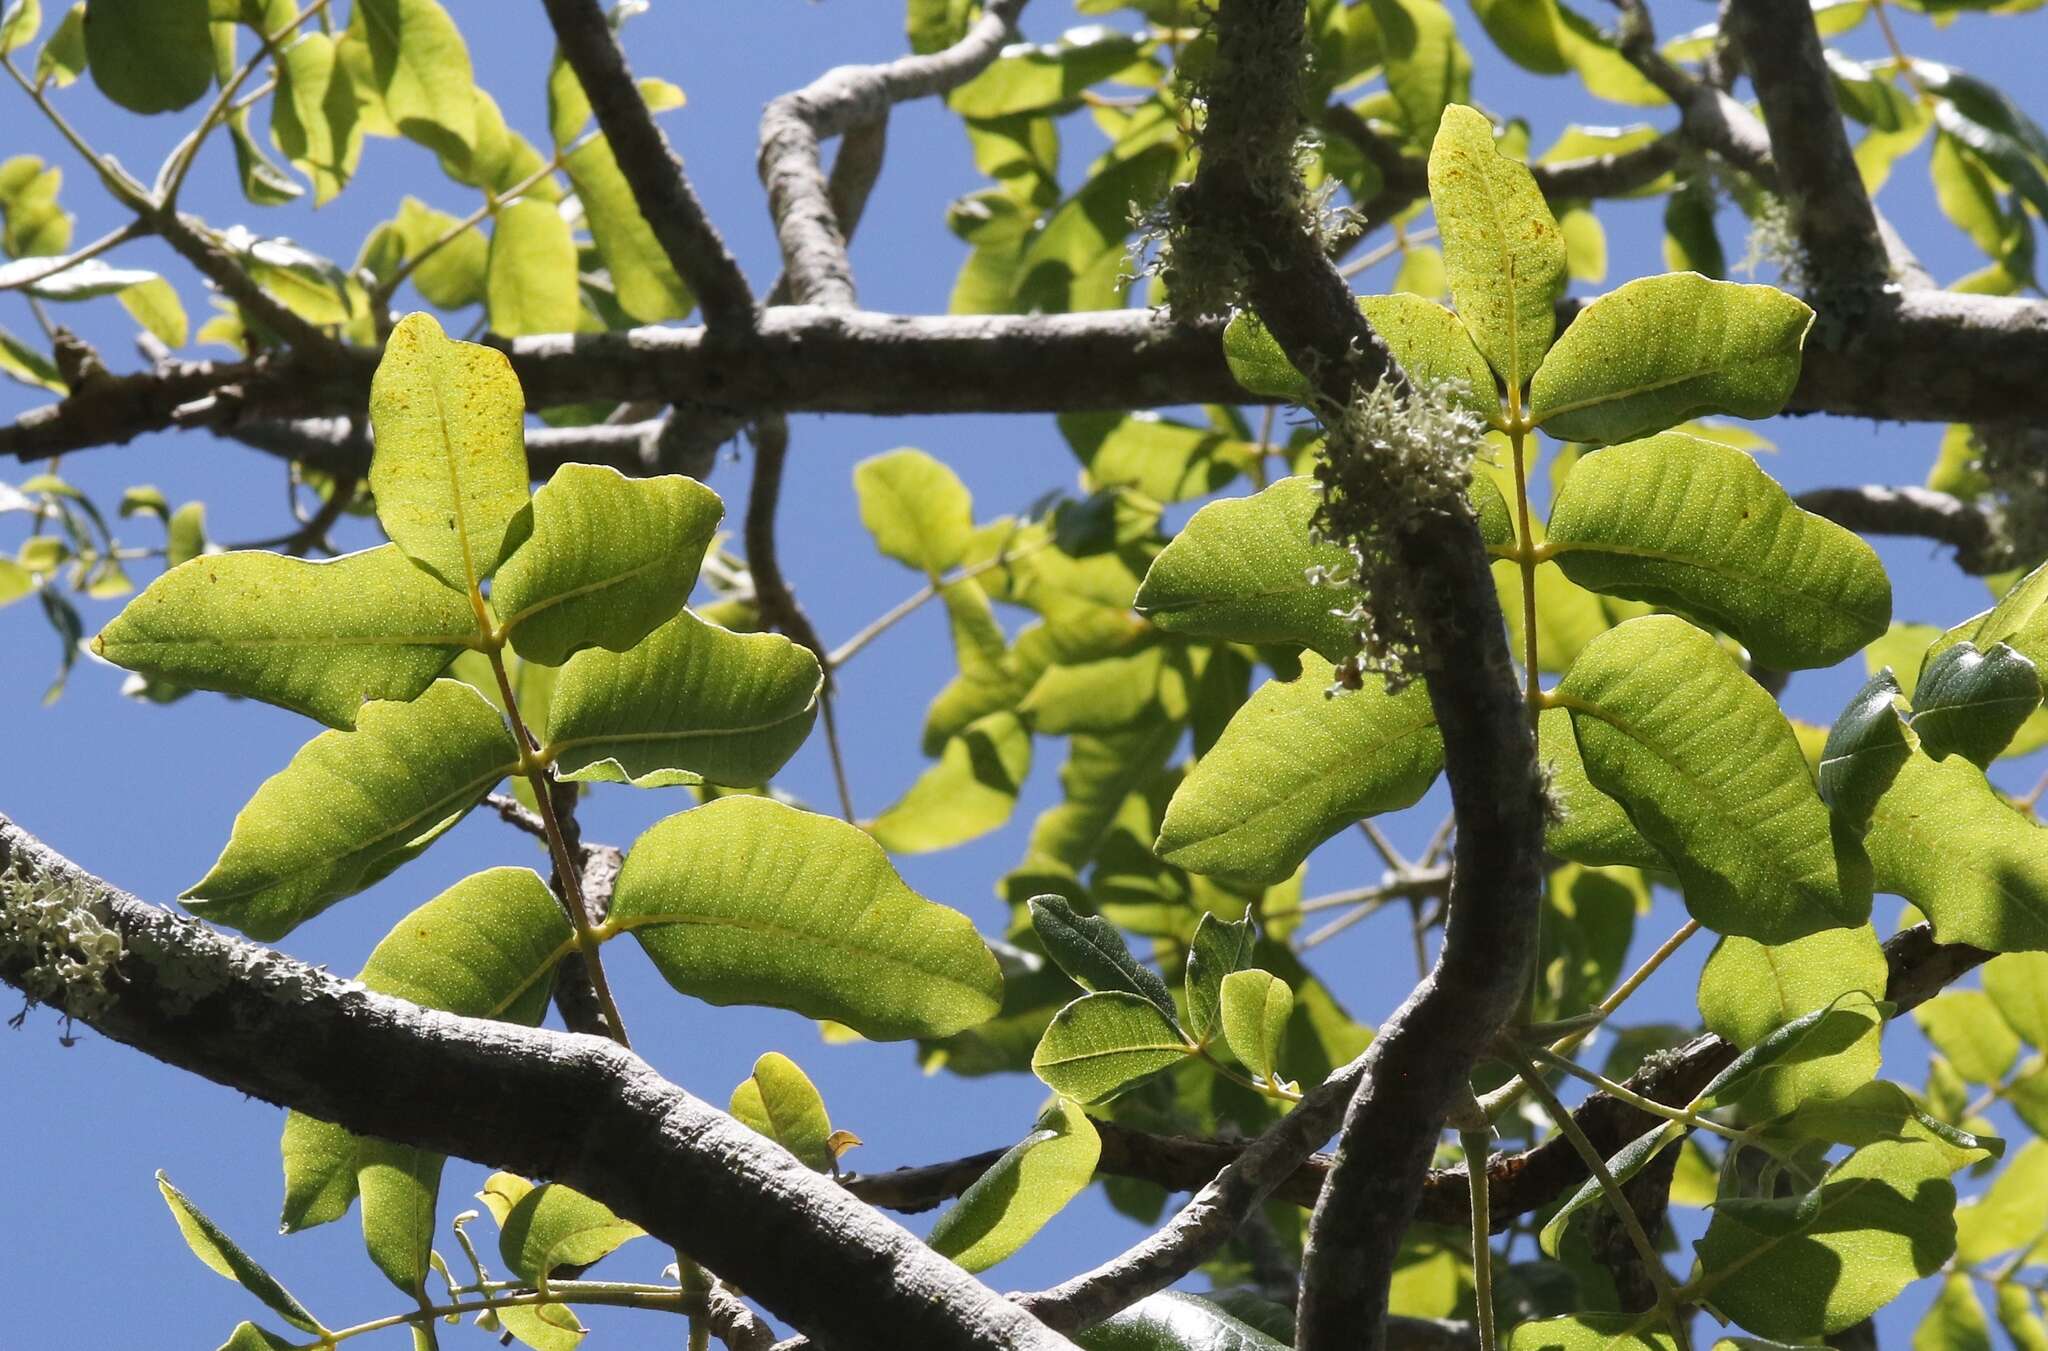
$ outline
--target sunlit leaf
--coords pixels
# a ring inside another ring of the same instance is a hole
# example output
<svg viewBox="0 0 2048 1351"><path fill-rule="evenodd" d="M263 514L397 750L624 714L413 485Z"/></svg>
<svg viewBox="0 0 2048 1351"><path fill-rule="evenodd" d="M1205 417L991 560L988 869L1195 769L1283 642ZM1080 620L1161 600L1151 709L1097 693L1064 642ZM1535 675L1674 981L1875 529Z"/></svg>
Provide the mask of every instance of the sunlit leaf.
<svg viewBox="0 0 2048 1351"><path fill-rule="evenodd" d="M474 146L476 131L475 90L469 53L456 23L437 0L360 0L351 13L352 28L366 37L372 77L385 111L401 133L442 154L465 155Z"/></svg>
<svg viewBox="0 0 2048 1351"><path fill-rule="evenodd" d="M500 1253L516 1277L533 1284L558 1267L590 1265L646 1231L619 1218L604 1205L559 1183L536 1186L517 1199L501 1223Z"/></svg>
<svg viewBox="0 0 2048 1351"><path fill-rule="evenodd" d="M904 448L864 460L854 468L853 481L862 520L882 553L934 578L958 565L972 534L972 499L956 474L946 465L922 451Z"/></svg>
<svg viewBox="0 0 2048 1351"><path fill-rule="evenodd" d="M1267 681L1238 712L1210 751L1181 782L1168 807L1155 848L1162 859L1197 873L1271 884L1286 879L1317 845L1363 817L1412 806L1442 770L1443 746L1426 688L1418 681L1392 696L1380 676L1366 676L1362 689L1331 692L1336 674L1330 664L1311 653L1303 655L1301 675L1291 681Z"/></svg>
<svg viewBox="0 0 2048 1351"><path fill-rule="evenodd" d="M1276 1075L1287 1025L1293 1009L1293 994L1286 982L1268 972L1255 968L1234 972L1222 979L1220 1020L1225 1042L1240 1062L1260 1076L1271 1081Z"/></svg>
<svg viewBox="0 0 2048 1351"><path fill-rule="evenodd" d="M1112 992L1087 995L1061 1009L1046 1030L1030 1063L1034 1073L1062 1096L1084 1103L1102 1102L1143 1077L1179 1062L1194 1052L1171 1019L1152 1002L1132 993Z"/></svg>
<svg viewBox="0 0 2048 1351"><path fill-rule="evenodd" d="M1580 586L1686 612L1733 635L1762 663L1784 670L1833 665L1883 634L1890 621L1891 585L1874 551L1851 531L1798 508L1784 490L1741 451L1679 433L1667 433L1582 456L1559 492L1548 525L1548 546L1565 575Z"/></svg>
<svg viewBox="0 0 2048 1351"><path fill-rule="evenodd" d="M1078 1105L1062 1100L1046 1110L1029 1134L979 1177L939 1219L927 1239L931 1247L969 1271L985 1271L1016 1252L1091 1182L1101 1147L1098 1132Z"/></svg>
<svg viewBox="0 0 2048 1351"><path fill-rule="evenodd" d="M818 1171L830 1171L835 1157L830 1142L833 1132L825 1104L811 1080L791 1059L777 1052L768 1052L757 1058L750 1077L735 1088L730 1103L731 1116L781 1145L806 1166Z"/></svg>
<svg viewBox="0 0 2048 1351"><path fill-rule="evenodd" d="M477 639L477 618L464 598L413 564L394 544L314 563L267 552L236 552L198 557L161 575L91 641L94 652L117 665L162 681L256 698L307 714L337 728L353 727L360 707L368 700L410 700L427 688L463 646Z"/></svg>
<svg viewBox="0 0 2048 1351"><path fill-rule="evenodd" d="M632 932L673 987L715 1004L765 1004L838 1021L875 1040L947 1035L991 1016L998 1006L1002 985L994 959L966 916L922 898L900 880L879 845L853 826L757 797L729 797L665 819L637 840L618 879L607 930Z"/></svg>
<svg viewBox="0 0 2048 1351"><path fill-rule="evenodd" d="M1478 111L1461 106L1446 109L1430 155L1429 180L1453 302L1474 343L1510 390L1521 390L1545 361L1555 324L1553 307L1566 282L1566 252L1563 237L1527 167L1497 151L1491 123Z"/></svg>
<svg viewBox="0 0 2048 1351"><path fill-rule="evenodd" d="M623 782L646 788L709 781L739 788L764 785L802 744L815 718L823 673L811 652L776 634L732 634L683 610L627 652L588 648L562 666L546 721L546 750L564 779Z"/></svg>
<svg viewBox="0 0 2048 1351"><path fill-rule="evenodd" d="M379 701L363 706L353 731L328 731L302 747L285 769L267 781L238 815L229 843L209 873L180 896L194 912L265 942L278 940L303 920L380 879L421 851L460 818L518 763L518 749L498 712L465 683L441 679L410 703Z"/></svg>
<svg viewBox="0 0 2048 1351"><path fill-rule="evenodd" d="M1771 696L1749 679L1713 639L1680 619L1655 615L1627 622L1590 643L1553 697L1567 707L1591 783L1620 802L1638 829L1667 857L1680 879L1689 912L1713 929L1775 943L1867 919L1871 900L1870 866L1854 843L1834 829L1794 737Z"/></svg>
<svg viewBox="0 0 2048 1351"><path fill-rule="evenodd" d="M199 1210L159 1171L156 1175L157 1186L170 1209L180 1231L194 1255L216 1273L239 1284L294 1327L309 1333L322 1332L319 1322L272 1275L245 1253L232 1239Z"/></svg>
<svg viewBox="0 0 2048 1351"><path fill-rule="evenodd" d="M1012 814L1032 762L1032 736L1023 721L1013 712L994 712L976 720L945 743L938 762L922 772L903 797L868 824L869 831L886 849L896 853L919 853L953 847L1001 827Z"/></svg>
<svg viewBox="0 0 2048 1351"><path fill-rule="evenodd" d="M629 479L607 466L566 464L533 496L531 536L508 556L492 585L491 599L515 651L526 660L557 666L582 648L594 646L623 653L676 616L688 597L724 508L718 496L696 480L678 475Z"/></svg>
<svg viewBox="0 0 2048 1351"><path fill-rule="evenodd" d="M1636 439L1706 413L1761 418L1780 411L1800 372L1802 346L1814 312L1800 300L1772 287L1714 281L1693 273L1674 273L1634 280L1588 304L1560 337L1530 391L1530 415L1547 433L1566 440L1613 443Z"/></svg>
<svg viewBox="0 0 2048 1351"><path fill-rule="evenodd" d="M1198 1042L1205 1044L1220 1025L1223 980L1250 965L1259 930L1248 907L1244 918L1230 922L1206 912L1201 916L1189 945L1184 984L1187 1029Z"/></svg>
<svg viewBox="0 0 2048 1351"><path fill-rule="evenodd" d="M448 339L432 316L419 311L401 320L390 336L371 385L369 409L376 436L369 481L384 530L410 557L458 590L473 591L521 540L515 525L528 505L528 479L523 439L524 398L506 356L494 349Z"/></svg>
<svg viewBox="0 0 2048 1351"><path fill-rule="evenodd" d="M489 248L486 279L486 304L492 331L507 336L568 332L576 330L581 306L577 253L569 224L551 202L524 198L497 211Z"/></svg>

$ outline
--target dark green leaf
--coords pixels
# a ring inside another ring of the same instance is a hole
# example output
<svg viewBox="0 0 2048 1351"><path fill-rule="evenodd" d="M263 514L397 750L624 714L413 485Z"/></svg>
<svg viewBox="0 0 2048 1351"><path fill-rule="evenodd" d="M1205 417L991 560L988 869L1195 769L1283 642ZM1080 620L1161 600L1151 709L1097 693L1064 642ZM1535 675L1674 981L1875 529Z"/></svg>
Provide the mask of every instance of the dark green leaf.
<svg viewBox="0 0 2048 1351"><path fill-rule="evenodd" d="M1159 975L1133 958L1118 929L1100 916L1076 914L1064 898L1050 894L1031 897L1027 903L1032 924L1048 955L1080 986L1094 992L1122 991L1147 999L1162 1010L1169 1019L1175 1016L1173 1001Z"/></svg>

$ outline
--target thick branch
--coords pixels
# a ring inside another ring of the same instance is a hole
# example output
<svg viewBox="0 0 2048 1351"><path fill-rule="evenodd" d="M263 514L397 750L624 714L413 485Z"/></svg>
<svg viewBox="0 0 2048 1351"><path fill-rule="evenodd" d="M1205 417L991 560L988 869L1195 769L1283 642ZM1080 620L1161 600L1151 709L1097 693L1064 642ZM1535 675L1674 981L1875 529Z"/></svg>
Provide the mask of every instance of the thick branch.
<svg viewBox="0 0 2048 1351"><path fill-rule="evenodd" d="M1800 507L1863 534L1924 537L1956 548L1958 565L1966 572L1979 575L2010 565L1995 541L1992 518L1986 510L1946 493L1915 486L1862 485L1850 487L1827 487L1804 491L1795 499Z"/></svg>
<svg viewBox="0 0 2048 1351"><path fill-rule="evenodd" d="M631 1053L605 1040L423 1010L146 904L79 870L10 822L0 817L0 865L58 882L71 900L120 932L125 948L111 1002L85 1021L107 1036L205 1078L364 1133L568 1183L705 1263L819 1341L850 1348L1056 1348L1065 1343L947 1260L772 1144L665 1080ZM0 949L0 979L21 988L31 982L32 954Z"/></svg>
<svg viewBox="0 0 2048 1351"><path fill-rule="evenodd" d="M528 428L524 439L531 476L544 482L563 463L601 464L635 477L677 472L701 479L710 472L714 446L692 453L687 420L671 414L638 422L562 428ZM360 434L351 418L333 417L284 420L247 420L222 428L222 434L253 448L332 471L366 474L371 454L371 439Z"/></svg>
<svg viewBox="0 0 2048 1351"><path fill-rule="evenodd" d="M742 418L772 411L894 415L1073 411L1259 401L1239 388L1224 363L1218 327L1139 310L1032 316L914 316L793 306L765 310L757 343L742 351L708 340L703 328L649 327L603 334L551 335L494 342L510 355L533 410L597 400L656 402ZM1910 291L1856 319L1839 348L1811 345L1787 411L1900 421L2048 423L2048 302L1947 292ZM362 408L378 354L349 348L345 364L332 368L281 355L251 361L170 363L150 372L103 376L92 389L30 411L0 430L0 454L29 460L129 440L142 433L184 426L228 428L241 420L349 414ZM179 411L216 396L217 404L185 415Z"/></svg>
<svg viewBox="0 0 2048 1351"><path fill-rule="evenodd" d="M1428 596L1409 606L1439 728L1458 830L1446 931L1437 965L1378 1032L1345 1115L1335 1165L1310 1222L1296 1340L1302 1348L1381 1347L1391 1273L1449 1109L1469 1092L1468 1072L1512 1012L1528 971L1543 871L1541 783L1530 726L1508 650L1484 544L1468 514L1416 512L1387 526L1384 548ZM1373 387L1387 363L1343 280L1303 228L1295 185L1274 182L1270 166L1285 161L1297 127L1298 91L1274 72L1300 70L1305 0L1223 0L1216 26L1218 50L1203 164L1186 200L1187 220L1243 257L1252 307L1298 369L1316 373L1321 407L1342 410Z"/></svg>
<svg viewBox="0 0 2048 1351"><path fill-rule="evenodd" d="M768 195L792 298L801 303L850 308L855 304L854 283L845 245L852 227L842 218L821 165L823 140L883 121L894 104L945 92L967 81L993 61L1027 0L993 0L961 41L943 51L878 65L836 67L803 89L771 100L762 116L758 161L759 175Z"/></svg>
<svg viewBox="0 0 2048 1351"><path fill-rule="evenodd" d="M696 295L711 329L722 333L745 334L757 319L753 295L739 266L709 218L636 85L618 40L597 0L543 0L565 59L574 71L640 208L672 265Z"/></svg>
<svg viewBox="0 0 2048 1351"><path fill-rule="evenodd" d="M1877 218L1853 157L1813 17L1806 0L1736 0L1728 6L1727 22L1748 69L1761 104L1777 173L1776 190L1790 208L1811 281L1821 294L1883 285L1891 271Z"/></svg>

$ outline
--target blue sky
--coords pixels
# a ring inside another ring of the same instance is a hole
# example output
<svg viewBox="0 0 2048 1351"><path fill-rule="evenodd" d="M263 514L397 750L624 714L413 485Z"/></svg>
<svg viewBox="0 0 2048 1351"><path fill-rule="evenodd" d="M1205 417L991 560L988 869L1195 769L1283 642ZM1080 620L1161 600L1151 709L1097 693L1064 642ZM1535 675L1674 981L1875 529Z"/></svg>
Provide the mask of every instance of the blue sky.
<svg viewBox="0 0 2048 1351"><path fill-rule="evenodd" d="M190 1259L150 1181L160 1167L327 1320L351 1322L398 1307L395 1294L363 1259L352 1219L292 1240L277 1239L279 1111L165 1068L91 1035L66 1050L47 1013L0 1041L0 1226L13 1295L0 1346L213 1345L258 1305ZM120 699L118 671L83 663L61 702L39 708L56 643L29 603L0 613L0 808L86 866L149 899L167 902L212 863L238 807L318 729L292 713L202 694L165 709ZM679 82L690 103L664 120L702 196L758 289L776 273L775 243L752 165L761 104L841 61L889 58L903 50L900 0L660 0L626 31L636 72ZM640 1050L680 1084L720 1105L764 1049L784 1049L814 1075L837 1123L868 1141L848 1162L865 1170L934 1160L1010 1142L1026 1130L1044 1094L1034 1079L923 1077L906 1046L823 1046L811 1022L774 1011L711 1008L673 995L636 954L620 949L611 966ZM849 472L862 457L909 444L946 458L973 489L979 519L1023 509L1050 487L1074 485L1077 467L1049 417L888 419L798 417L784 507L784 567L828 641L838 641L918 588L919 578L876 555L858 524ZM930 103L900 109L892 122L887 167L852 253L866 308L941 311L963 248L943 227L946 202L980 185L958 125ZM873 645L843 673L842 723L855 802L868 815L893 800L919 771L915 731L951 660L941 616L928 608ZM69 458L64 474L109 504L130 484L156 483L175 501L204 499L214 539L258 538L281 529L285 481L276 461L205 435L159 435ZM470 204L414 146L372 141L358 182L329 208L261 211L242 202L224 138L207 149L185 201L216 225L244 221L344 260L407 191L456 212ZM350 973L400 914L469 872L499 863L542 865L530 841L481 813L391 879L301 928L282 945L296 955ZM1780 447L1764 466L1790 486L1921 480L1941 428L1782 418L1763 429ZM482 80L529 138L545 136L544 81L552 45L539 4L450 0ZM958 850L901 862L909 882L996 932L1005 920L992 885L1021 855L1029 820L1052 799L1056 744L1041 741L1036 772L1011 828ZM2026 101L2042 19L1969 17L1942 31L1901 15L1908 47L1994 80ZM1528 117L1538 147L1571 122L1626 122L1630 111L1595 104L1567 80L1542 80L1506 66L1461 4L1457 21L1474 48L1481 101ZM989 1278L1003 1289L1043 1285L1121 1250L1138 1233L1096 1191ZM1402 936L1368 922L1318 950L1314 964L1357 1017L1376 1022L1405 992L1412 976ZM1949 624L1987 605L1989 595L1925 543L1880 544L1904 619ZM1938 278L1953 278L1979 265L1967 241L1935 212L1921 150L1900 164L1882 205ZM0 89L0 157L30 151L62 165L80 242L119 222L91 177L16 93ZM60 97L87 137L145 174L187 124L121 114L83 82ZM1612 282L1662 269L1658 205L1604 205ZM623 844L687 798L606 787L584 809L588 837ZM1692 982L1709 948L1699 941L1631 1006L1631 1020L1693 1020ZM1793 713L1826 722L1863 676L1851 668L1798 676L1786 697ZM1311 890L1371 882L1379 869L1348 836L1315 856ZM119 368L130 361L126 316L107 301L65 313ZM145 241L115 255L116 263L158 267L177 282L196 323L207 311L200 287L167 252ZM829 773L817 738L794 763L784 785L816 802L830 801ZM1389 825L1395 840L1418 850L1443 810L1441 793ZM729 450L710 479L735 522L744 508L746 471ZM1041 39L1082 20L1064 0L1039 0L1027 14L1026 33ZM1917 1084L1924 1050L1906 1026L1886 1037L1892 1071ZM601 1271L648 1279L669 1259L652 1243L630 1247ZM1710 19L1710 5L1666 0L1652 6L1667 36ZM1065 133L1069 187L1100 139L1083 120ZM1883 1320L1888 1340L1901 1340L1932 1289L1923 1284ZM482 1171L453 1166L443 1216L465 1207ZM1650 945L1683 918L1668 895L1638 930ZM0 325L24 334L35 326L17 296L0 296ZM0 418L42 402L36 391L0 387ZM1881 50L1867 26L1841 44L1859 56ZM2008 788L2030 785L2037 765L2000 770ZM114 607L87 603L88 629L104 624ZM1732 254L1740 254L1740 225L1723 222ZM13 548L17 527L0 521L0 547Z"/></svg>

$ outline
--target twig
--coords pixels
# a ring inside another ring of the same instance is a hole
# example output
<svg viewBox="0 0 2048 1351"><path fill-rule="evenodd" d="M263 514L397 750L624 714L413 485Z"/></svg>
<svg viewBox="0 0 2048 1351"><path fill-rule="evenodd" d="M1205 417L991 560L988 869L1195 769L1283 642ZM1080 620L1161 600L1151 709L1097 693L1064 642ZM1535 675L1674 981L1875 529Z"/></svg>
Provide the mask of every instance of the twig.
<svg viewBox="0 0 2048 1351"><path fill-rule="evenodd" d="M709 218L636 85L618 40L597 0L543 0L565 59L577 76L640 209L672 265L697 296L708 326L719 334L750 335L758 319L753 294L739 266Z"/></svg>
<svg viewBox="0 0 2048 1351"><path fill-rule="evenodd" d="M845 245L851 228L841 220L822 168L821 142L831 137L882 123L893 104L945 92L973 77L994 59L1027 0L993 0L961 41L946 50L878 65L836 67L805 88L772 100L763 112L757 163L781 249L792 301L850 309L855 303L854 283Z"/></svg>
<svg viewBox="0 0 2048 1351"><path fill-rule="evenodd" d="M136 222L130 222L67 255L47 261L46 266L0 280L0 292L33 287L121 244L147 233L147 228Z"/></svg>
<svg viewBox="0 0 2048 1351"><path fill-rule="evenodd" d="M782 574L777 554L776 519L788 446L787 421L775 416L761 419L755 426L756 463L743 530L749 567L754 583L756 604L764 627L778 630L817 656L825 676L819 695L829 755L844 819L850 822L857 820L838 739L833 699L834 683L831 656Z"/></svg>

